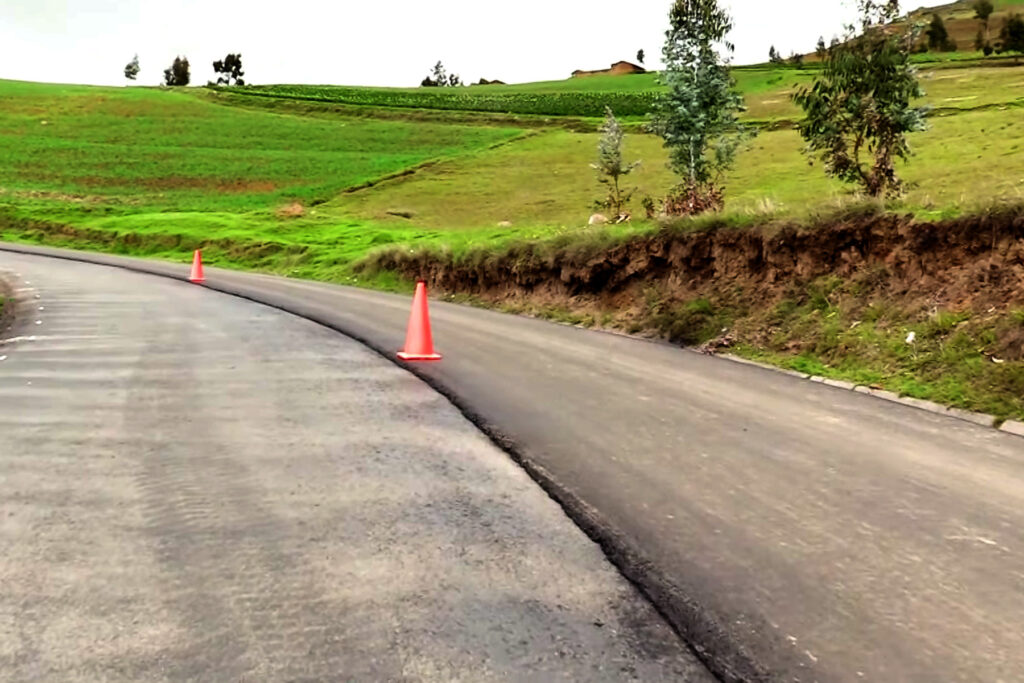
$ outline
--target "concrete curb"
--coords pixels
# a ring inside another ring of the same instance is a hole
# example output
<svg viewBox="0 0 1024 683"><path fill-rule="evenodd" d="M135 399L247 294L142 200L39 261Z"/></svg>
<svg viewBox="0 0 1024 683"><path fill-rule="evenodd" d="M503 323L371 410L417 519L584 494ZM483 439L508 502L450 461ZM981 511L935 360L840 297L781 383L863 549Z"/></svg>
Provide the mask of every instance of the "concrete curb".
<svg viewBox="0 0 1024 683"><path fill-rule="evenodd" d="M1006 421L1000 428L1001 431L1018 436L1024 437L1024 423L1015 421Z"/></svg>
<svg viewBox="0 0 1024 683"><path fill-rule="evenodd" d="M893 392L873 388L844 381L809 375L738 357L731 354L720 354L716 356L740 364L752 366L777 373L785 374L799 379L832 387L841 390L852 391L935 414L956 419L1024 438L1024 422L1008 421L999 426L996 416L946 406L933 402L899 395Z"/></svg>

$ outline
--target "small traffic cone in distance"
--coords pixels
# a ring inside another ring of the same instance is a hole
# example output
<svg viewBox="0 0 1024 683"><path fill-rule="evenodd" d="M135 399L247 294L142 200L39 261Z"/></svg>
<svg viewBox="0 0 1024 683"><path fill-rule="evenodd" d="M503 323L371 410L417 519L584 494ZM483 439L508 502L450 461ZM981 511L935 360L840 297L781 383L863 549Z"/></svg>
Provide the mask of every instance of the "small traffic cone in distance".
<svg viewBox="0 0 1024 683"><path fill-rule="evenodd" d="M418 281L416 288L411 311L404 350L397 354L400 359L407 361L436 361L441 360L442 356L434 351L425 282Z"/></svg>
<svg viewBox="0 0 1024 683"><path fill-rule="evenodd" d="M205 282L203 268L201 250L197 249L194 253L193 263L191 273L189 278L190 282L198 284Z"/></svg>

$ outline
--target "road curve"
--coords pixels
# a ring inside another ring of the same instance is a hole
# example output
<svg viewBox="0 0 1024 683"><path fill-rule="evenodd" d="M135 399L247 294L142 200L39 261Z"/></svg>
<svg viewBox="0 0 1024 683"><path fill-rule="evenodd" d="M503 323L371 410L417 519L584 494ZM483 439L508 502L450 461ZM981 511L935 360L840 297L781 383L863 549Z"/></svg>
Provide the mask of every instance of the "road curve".
<svg viewBox="0 0 1024 683"><path fill-rule="evenodd" d="M19 317L0 349L0 679L18 680L342 680L393 681L712 680L704 668L648 602L525 473L434 390L366 348L322 326L264 306L170 280L98 266L0 252L0 270L16 272Z"/></svg>
<svg viewBox="0 0 1024 683"><path fill-rule="evenodd" d="M1015 681L1024 674L1024 440L940 415L663 345L436 302L431 306L436 337L445 361L415 369L521 459L634 582L640 584L720 677L737 680L900 681ZM322 284L210 269L208 286L283 308L343 331L390 355L402 341L408 298ZM83 257L181 278L187 269L178 265L91 254Z"/></svg>

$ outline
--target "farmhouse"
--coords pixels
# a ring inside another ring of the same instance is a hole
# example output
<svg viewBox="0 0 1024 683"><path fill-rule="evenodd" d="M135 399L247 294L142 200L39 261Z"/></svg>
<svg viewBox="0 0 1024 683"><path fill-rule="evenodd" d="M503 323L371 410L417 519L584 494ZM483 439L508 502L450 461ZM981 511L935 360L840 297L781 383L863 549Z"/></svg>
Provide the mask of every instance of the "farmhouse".
<svg viewBox="0 0 1024 683"><path fill-rule="evenodd" d="M585 77L597 75L616 75L639 74L646 73L646 70L642 67L632 63L624 61L620 61L613 64L608 69L592 71L582 70L577 70L572 73L573 78Z"/></svg>

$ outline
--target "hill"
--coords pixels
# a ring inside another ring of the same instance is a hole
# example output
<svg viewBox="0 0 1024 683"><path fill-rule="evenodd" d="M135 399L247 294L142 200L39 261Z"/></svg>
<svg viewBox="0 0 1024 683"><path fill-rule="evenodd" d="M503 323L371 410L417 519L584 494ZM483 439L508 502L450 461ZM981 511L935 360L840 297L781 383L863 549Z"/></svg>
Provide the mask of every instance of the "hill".
<svg viewBox="0 0 1024 683"><path fill-rule="evenodd" d="M961 0L947 4L930 8L920 8L908 14L908 22L929 22L934 15L943 19L951 40L955 42L959 52L976 54L975 49L976 36L982 24L975 18L974 0ZM1007 17L1015 13L1024 13L1024 4L1018 0L993 0L995 11L989 20L989 34L992 41L996 40L1000 28Z"/></svg>
<svg viewBox="0 0 1024 683"><path fill-rule="evenodd" d="M652 237L666 231L669 246L694 231L733 231L754 241L783 225L834 229L860 202L801 156L801 142L790 126L799 114L788 99L794 88L813 79L813 70L759 67L735 71L750 107L745 118L762 129L727 180L726 213L664 227L637 214L632 223L604 228L585 227L599 189L589 165L597 148L593 114L609 102L646 102L658 91L653 75L604 77L512 86L486 86L449 91L289 86L221 90L82 87L0 82L0 236L178 259L202 245L212 263L357 284L404 289L410 276L426 274L453 294L564 320L644 331L689 343L713 342L724 326L735 331L740 353L1009 416L1024 417L1024 349L1012 346L1024 300L1019 288L977 288L969 282L976 251L959 242L933 259L958 275L954 298L933 289L912 300L892 292L905 279L881 277L866 290L861 279L883 266L871 259L840 276L829 275L829 264L853 257L835 255L767 290L757 290L753 274L689 289L654 276L601 297L591 290L515 284L528 271L575 283L570 271L551 272L548 263L616 263L610 254L628 250L627 271L645 274ZM1024 94L1024 69L983 62L932 64L922 71L928 102L935 107L928 132L912 137L917 156L901 171L911 187L903 201L886 207L942 227L955 217L983 213L996 202L1019 202L1024 191L1024 132L1019 123ZM638 107L627 143L627 157L644 162L634 177L638 196L661 196L673 183L659 139L640 133ZM909 356L900 343L909 328L928 341ZM865 325L867 297L889 303ZM1007 224L999 223L980 244L1001 243ZM1013 265L984 276L1013 282ZM469 286L490 281L500 270L502 287ZM579 282L603 281L591 272Z"/></svg>

